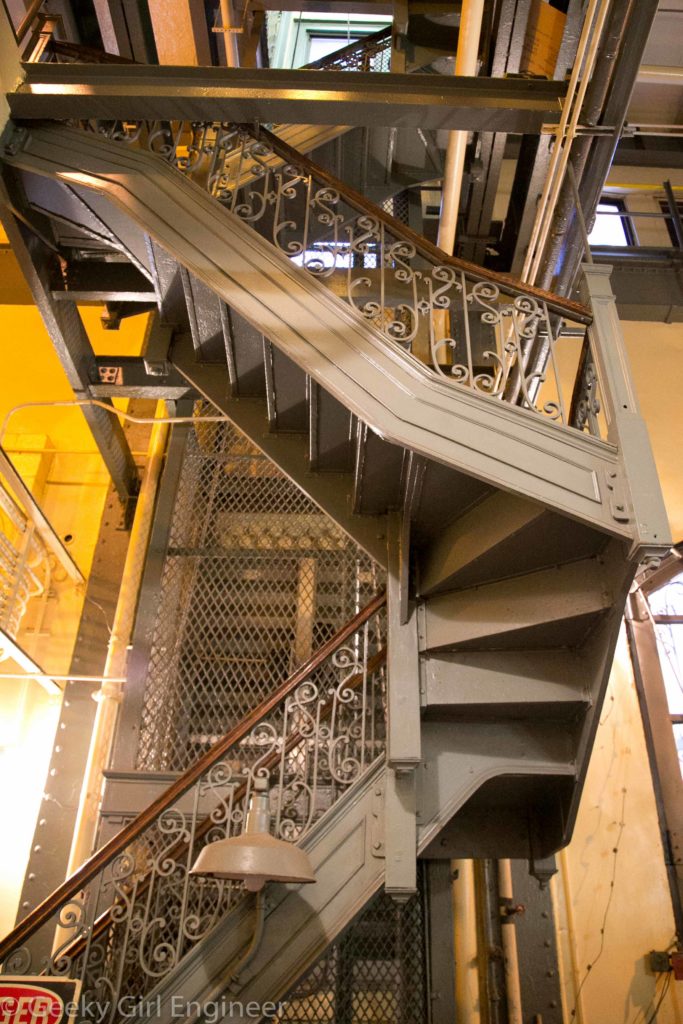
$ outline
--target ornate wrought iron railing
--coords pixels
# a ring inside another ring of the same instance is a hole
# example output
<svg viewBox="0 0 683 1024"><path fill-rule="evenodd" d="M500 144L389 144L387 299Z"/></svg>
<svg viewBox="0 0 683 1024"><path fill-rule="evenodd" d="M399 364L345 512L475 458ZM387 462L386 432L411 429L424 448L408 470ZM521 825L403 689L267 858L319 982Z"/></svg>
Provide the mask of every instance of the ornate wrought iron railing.
<svg viewBox="0 0 683 1024"><path fill-rule="evenodd" d="M5 973L67 975L83 981L82 1000L108 1004L101 1024L113 1022L121 999L148 994L244 895L241 885L190 876L189 871L202 844L240 833L255 778L268 777L271 785L272 830L282 839L299 842L331 806L385 753L385 596L380 594L259 706L168 788L165 794L119 832L0 943L0 959Z"/></svg>
<svg viewBox="0 0 683 1024"><path fill-rule="evenodd" d="M325 284L388 342L428 366L442 382L525 409L561 425L603 435L601 417L572 418L572 402L582 346L592 316L585 306L447 255L266 130L231 124L180 122L87 122L80 125L127 145L148 149L207 190L222 206L265 237L304 272ZM599 385L596 379L592 383L592 407L600 407Z"/></svg>
<svg viewBox="0 0 683 1024"><path fill-rule="evenodd" d="M32 599L48 596L50 581L50 562L44 544L31 521L0 481L0 661L11 653L4 650L2 638L3 634L15 640L23 618Z"/></svg>

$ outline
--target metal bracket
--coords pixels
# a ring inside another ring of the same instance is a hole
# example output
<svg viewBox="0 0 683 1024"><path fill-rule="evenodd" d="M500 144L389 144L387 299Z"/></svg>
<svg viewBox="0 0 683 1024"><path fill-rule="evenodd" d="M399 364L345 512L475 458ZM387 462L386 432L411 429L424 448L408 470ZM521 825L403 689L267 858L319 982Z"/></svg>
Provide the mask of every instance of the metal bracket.
<svg viewBox="0 0 683 1024"><path fill-rule="evenodd" d="M630 509L626 490L623 479L616 471L610 470L606 470L604 474L606 488L608 493L609 506L611 514L615 521L625 523L630 521L631 517Z"/></svg>
<svg viewBox="0 0 683 1024"><path fill-rule="evenodd" d="M379 779L374 788L372 801L371 832L371 848L372 856L383 860L385 856L385 837L384 813L385 805L384 782Z"/></svg>
<svg viewBox="0 0 683 1024"><path fill-rule="evenodd" d="M143 359L146 372L151 376L158 377L167 377L170 371L170 364L168 360L168 355L173 337L174 330L172 325L161 323L158 316L154 315L150 319L143 343Z"/></svg>

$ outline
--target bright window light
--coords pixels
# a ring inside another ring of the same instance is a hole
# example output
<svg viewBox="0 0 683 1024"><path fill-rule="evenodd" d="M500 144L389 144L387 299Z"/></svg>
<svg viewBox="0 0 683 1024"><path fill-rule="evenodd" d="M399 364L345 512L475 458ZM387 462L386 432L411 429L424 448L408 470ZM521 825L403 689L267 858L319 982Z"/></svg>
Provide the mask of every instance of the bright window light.
<svg viewBox="0 0 683 1024"><path fill-rule="evenodd" d="M589 243L593 246L626 246L630 244L625 222L625 217L617 215L623 212L623 206L618 202L603 201L598 204L594 226L589 236Z"/></svg>
<svg viewBox="0 0 683 1024"><path fill-rule="evenodd" d="M335 36L329 36L323 35L319 36L311 35L309 45L308 62L312 63L356 41L358 37L353 35Z"/></svg>

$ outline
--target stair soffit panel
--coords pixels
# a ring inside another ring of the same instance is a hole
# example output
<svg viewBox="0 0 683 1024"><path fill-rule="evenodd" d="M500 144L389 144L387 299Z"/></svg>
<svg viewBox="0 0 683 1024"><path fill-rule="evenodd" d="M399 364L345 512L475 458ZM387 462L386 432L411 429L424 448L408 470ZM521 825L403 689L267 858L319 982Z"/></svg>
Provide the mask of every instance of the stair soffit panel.
<svg viewBox="0 0 683 1024"><path fill-rule="evenodd" d="M513 649L518 642L523 647L534 641L561 646L577 646L592 622L613 606L615 598L610 580L598 557L534 572L524 576L486 584L466 590L437 595L421 605L421 646L423 651L451 649Z"/></svg>
<svg viewBox="0 0 683 1024"><path fill-rule="evenodd" d="M611 445L553 425L530 413L435 381L426 369L389 346L370 325L358 321L347 306L328 292L321 283L306 277L281 254L194 185L148 154L121 152L116 143L85 137L85 133L61 128L36 130L24 139L24 148L9 158L16 166L91 187L108 195L189 269L248 320L260 326L290 358L387 439L420 452L497 486L518 492L614 534L629 536L633 530L613 519L604 493L606 473L619 471L618 453Z"/></svg>
<svg viewBox="0 0 683 1024"><path fill-rule="evenodd" d="M555 565L583 559L599 554L609 539L587 525L568 520L537 505L503 492L499 492L480 503L468 513L445 528L421 556L420 591L423 595L454 589L463 589L480 584L522 575Z"/></svg>

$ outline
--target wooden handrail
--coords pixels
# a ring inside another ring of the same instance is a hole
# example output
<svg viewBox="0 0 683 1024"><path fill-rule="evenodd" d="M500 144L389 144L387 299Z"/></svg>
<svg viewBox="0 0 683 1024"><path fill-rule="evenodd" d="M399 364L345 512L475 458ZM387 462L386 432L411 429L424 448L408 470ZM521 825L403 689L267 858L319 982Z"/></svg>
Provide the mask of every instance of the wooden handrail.
<svg viewBox="0 0 683 1024"><path fill-rule="evenodd" d="M0 943L0 963L10 953L25 942L35 931L48 922L55 912L66 902L75 896L136 839L162 814L181 797L267 714L296 688L386 603L386 593L380 593L336 634L319 647L317 651L286 680L178 778L150 805L125 826L20 922Z"/></svg>
<svg viewBox="0 0 683 1024"><path fill-rule="evenodd" d="M498 285L504 290L516 292L546 304L550 311L566 316L576 322L588 325L592 323L592 312L585 305L525 283L508 274L497 272L448 254L401 222L297 150L290 146L275 134L259 126L257 138L265 140L271 148L288 163L305 169L326 185L339 193L349 204L382 223L399 238L410 242L420 254L429 260L451 267L473 277ZM245 124L241 126L249 133L254 134L253 125Z"/></svg>
<svg viewBox="0 0 683 1024"><path fill-rule="evenodd" d="M91 935L83 935L73 940L71 944L62 951L61 957L73 958L79 955L85 948L89 938L95 938L101 935L111 923L113 910L120 902L115 900L97 919L92 927ZM365 673L357 673L344 683L344 690L354 690L361 686L366 675L372 674L385 664L387 656L387 648L383 647L368 660ZM180 839L164 854L165 860L175 860L187 853L189 839ZM193 844L202 838L215 825L209 813L196 827L192 840ZM259 769L273 770L279 764L282 754L281 749L276 749L259 762ZM285 743L284 752L288 753L307 739L299 732L294 732ZM242 782L234 788L233 804L239 803L246 795L248 783ZM150 883L151 871L136 885L135 894L137 899L146 892ZM321 712L321 721L325 720L331 715L332 707L328 704Z"/></svg>

